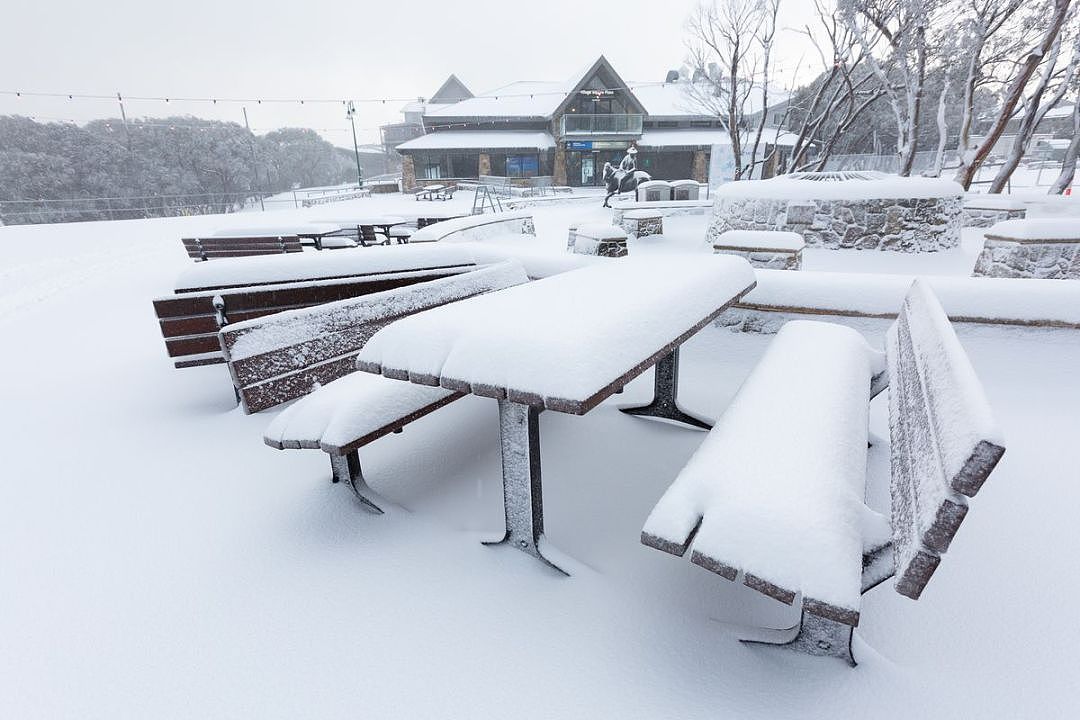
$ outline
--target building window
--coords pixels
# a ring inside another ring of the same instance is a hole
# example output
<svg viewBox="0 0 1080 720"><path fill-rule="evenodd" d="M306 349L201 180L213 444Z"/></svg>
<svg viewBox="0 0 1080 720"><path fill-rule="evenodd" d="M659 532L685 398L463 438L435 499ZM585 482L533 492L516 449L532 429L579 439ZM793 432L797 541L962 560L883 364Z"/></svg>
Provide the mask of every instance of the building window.
<svg viewBox="0 0 1080 720"><path fill-rule="evenodd" d="M537 154L529 155L506 155L506 176L511 177L534 177L538 175L539 169L539 163Z"/></svg>
<svg viewBox="0 0 1080 720"><path fill-rule="evenodd" d="M657 121L657 128L678 128L678 121Z"/></svg>
<svg viewBox="0 0 1080 720"><path fill-rule="evenodd" d="M689 121L689 127L694 128L708 128L712 127L712 121Z"/></svg>

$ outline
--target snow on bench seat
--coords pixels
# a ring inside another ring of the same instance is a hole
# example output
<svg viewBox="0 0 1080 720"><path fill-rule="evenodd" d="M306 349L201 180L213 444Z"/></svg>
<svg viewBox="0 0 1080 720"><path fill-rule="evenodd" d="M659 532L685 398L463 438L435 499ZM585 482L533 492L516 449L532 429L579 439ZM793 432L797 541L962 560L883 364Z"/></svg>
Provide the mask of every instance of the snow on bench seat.
<svg viewBox="0 0 1080 720"><path fill-rule="evenodd" d="M738 308L771 313L894 318L915 277L909 275L869 274L807 271L794 272L760 269L756 273L758 286L737 303ZM931 287L951 321L1057 327L1080 328L1080 283L1033 279L929 276L920 279Z"/></svg>
<svg viewBox="0 0 1080 720"><path fill-rule="evenodd" d="M329 455L333 482L347 484L361 503L374 512L382 514L381 501L368 485L362 471L358 449L380 437L400 430L406 425L460 398L462 394L442 389L404 383L365 373L354 373L334 380L285 410L270 424L264 435L264 443L278 449L321 449Z"/></svg>
<svg viewBox="0 0 1080 720"><path fill-rule="evenodd" d="M576 414L585 414L616 388L654 364L661 355L702 328L754 284L754 273L745 259L720 256L673 256L609 261L430 310L398 321L374 334L358 357L358 368L410 381Z"/></svg>
<svg viewBox="0 0 1080 720"><path fill-rule="evenodd" d="M458 393L441 388L423 386L391 380L367 373L352 373L325 385L286 409L271 422L264 435L264 443L278 449L319 449L333 455L345 455L462 396Z"/></svg>
<svg viewBox="0 0 1080 720"><path fill-rule="evenodd" d="M175 292L189 292L199 290L339 278L361 275L459 266L475 264L468 246L387 246L367 249L363 252L338 254L304 253L270 256L224 259L209 263L198 263L182 272L174 284Z"/></svg>
<svg viewBox="0 0 1080 720"><path fill-rule="evenodd" d="M641 542L681 557L693 542L692 562L734 581L741 571L746 585L790 605L801 592L805 611L851 626L858 624L866 525L876 516L864 506L869 404L872 380L884 371L884 356L870 348L858 332L839 325L809 321L796 321L785 324L713 429L647 518Z"/></svg>

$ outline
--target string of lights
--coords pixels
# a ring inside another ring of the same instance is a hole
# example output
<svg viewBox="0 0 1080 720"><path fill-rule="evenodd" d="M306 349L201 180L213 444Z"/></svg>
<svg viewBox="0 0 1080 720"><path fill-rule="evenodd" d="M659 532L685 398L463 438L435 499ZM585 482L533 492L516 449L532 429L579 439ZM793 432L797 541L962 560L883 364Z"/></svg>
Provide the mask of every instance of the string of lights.
<svg viewBox="0 0 1080 720"><path fill-rule="evenodd" d="M118 93L108 95L73 92L59 92L8 90L0 90L0 95L18 98L54 98L74 100L132 101L201 103L268 104L339 104L345 106L350 101L357 103L426 102L423 96L397 96L339 99L321 98L274 98L196 97L159 95L155 96L125 95ZM476 97L494 99L565 95L570 91L564 87L559 89L501 93L496 91ZM657 87L668 83L657 82L630 83L605 89L609 90L632 90L647 87Z"/></svg>

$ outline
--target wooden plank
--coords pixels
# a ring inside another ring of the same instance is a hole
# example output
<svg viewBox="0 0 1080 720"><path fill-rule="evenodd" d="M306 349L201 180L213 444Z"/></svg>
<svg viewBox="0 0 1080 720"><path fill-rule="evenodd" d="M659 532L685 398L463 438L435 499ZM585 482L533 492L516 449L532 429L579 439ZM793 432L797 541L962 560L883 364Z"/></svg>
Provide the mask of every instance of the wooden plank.
<svg viewBox="0 0 1080 720"><path fill-rule="evenodd" d="M414 411L384 426L378 430L357 438L342 446L337 446L326 444L320 444L320 448L329 453L339 455L345 455L379 438L402 429L408 424L442 407L463 397L462 393L455 393L436 402Z"/></svg>
<svg viewBox="0 0 1080 720"><path fill-rule="evenodd" d="M355 370L355 354L307 367L303 371L273 378L258 384L239 388L238 392L243 410L248 415L283 403L282 397L293 399L310 393L317 387L324 385Z"/></svg>
<svg viewBox="0 0 1080 720"><path fill-rule="evenodd" d="M360 273L350 273L338 275L327 275L303 278L295 278L278 282L233 283L228 285L214 286L201 286L181 288L174 290L175 295L187 295L201 293L219 292L223 290L235 290L247 288L260 288L265 289L282 286L291 286L307 283L326 283L342 280L357 280L387 275L416 276L432 277L435 272L439 277L468 272L477 266L473 263L460 263L450 265L419 267L401 271L380 271ZM437 274L441 271L446 271L442 274Z"/></svg>
<svg viewBox="0 0 1080 720"><path fill-rule="evenodd" d="M171 338L166 340L166 347L169 357L175 357L219 351L221 346L215 333L210 335L192 336L180 338Z"/></svg>

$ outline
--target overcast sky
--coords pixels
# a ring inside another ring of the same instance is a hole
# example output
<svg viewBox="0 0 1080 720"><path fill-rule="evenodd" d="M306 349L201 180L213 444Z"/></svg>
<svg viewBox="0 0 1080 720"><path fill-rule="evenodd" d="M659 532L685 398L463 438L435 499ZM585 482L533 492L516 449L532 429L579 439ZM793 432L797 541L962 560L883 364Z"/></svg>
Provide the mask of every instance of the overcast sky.
<svg viewBox="0 0 1080 720"><path fill-rule="evenodd" d="M530 2L479 0L418 0L271 2L187 0L181 3L5 0L0 48L0 90L164 97L309 98L399 98L431 95L452 71L477 93L517 80L563 80L604 53L626 81L660 81L685 58L684 24L694 0L534 0ZM348 124L341 104L247 104L251 125L259 133L281 126L314 127L335 144L351 146ZM0 113L79 121L119 115L116 101L0 96ZM183 115L242 121L240 104L148 101L125 100L128 117ZM819 69L815 53L802 38L788 30L778 41L782 79L789 78L803 57L803 77ZM362 143L378 141L377 125L399 120L401 101L358 104L357 125ZM796 27L813 19L803 0L785 0L781 24Z"/></svg>

